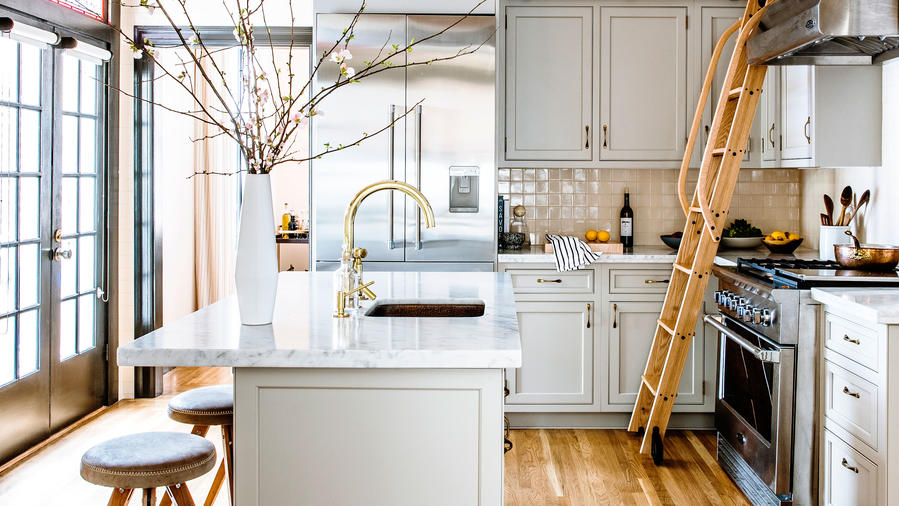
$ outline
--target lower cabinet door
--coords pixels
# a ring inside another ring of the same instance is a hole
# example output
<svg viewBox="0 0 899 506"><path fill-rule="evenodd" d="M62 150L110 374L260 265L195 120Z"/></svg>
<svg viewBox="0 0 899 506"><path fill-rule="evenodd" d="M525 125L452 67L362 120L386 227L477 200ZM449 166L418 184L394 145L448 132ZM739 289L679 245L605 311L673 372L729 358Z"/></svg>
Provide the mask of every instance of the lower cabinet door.
<svg viewBox="0 0 899 506"><path fill-rule="evenodd" d="M506 376L510 393L505 403L511 405L593 404L593 332L595 325L593 302L516 302L522 352L522 367L508 370Z"/></svg>
<svg viewBox="0 0 899 506"><path fill-rule="evenodd" d="M613 301L608 303L609 318L605 323L609 332L608 376L608 404L614 409L620 406L625 412L633 409L662 307L662 301ZM678 397L675 404L703 404L703 355L704 342L701 329L691 345L678 388Z"/></svg>
<svg viewBox="0 0 899 506"><path fill-rule="evenodd" d="M876 465L833 434L828 430L824 430L824 472L822 496L819 501L826 506L847 506L862 505L871 506L881 504L878 499L878 469Z"/></svg>

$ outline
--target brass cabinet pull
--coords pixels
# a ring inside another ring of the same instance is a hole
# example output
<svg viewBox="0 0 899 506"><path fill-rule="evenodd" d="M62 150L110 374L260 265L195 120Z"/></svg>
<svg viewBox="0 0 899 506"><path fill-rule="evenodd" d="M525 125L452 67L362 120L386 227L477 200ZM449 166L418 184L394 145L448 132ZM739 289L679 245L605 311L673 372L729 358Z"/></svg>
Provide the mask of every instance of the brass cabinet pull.
<svg viewBox="0 0 899 506"><path fill-rule="evenodd" d="M860 340L851 338L847 335L844 334L843 339L845 341L853 344L860 345Z"/></svg>
<svg viewBox="0 0 899 506"><path fill-rule="evenodd" d="M562 283L562 279L551 279L553 280L548 279L538 278L537 281L539 283Z"/></svg>
<svg viewBox="0 0 899 506"><path fill-rule="evenodd" d="M776 147L775 146L775 141L773 137L774 132L775 128L775 123L772 123L770 128L768 132L768 139L770 143L772 148Z"/></svg>
<svg viewBox="0 0 899 506"><path fill-rule="evenodd" d="M603 125L603 148L607 148L608 146L607 141L608 127L607 125Z"/></svg>
<svg viewBox="0 0 899 506"><path fill-rule="evenodd" d="M587 318L586 327L589 329L591 326L590 318L591 312L591 304L587 303L589 304L586 304L587 312Z"/></svg>
<svg viewBox="0 0 899 506"><path fill-rule="evenodd" d="M644 282L646 284L669 283L670 283L670 279L659 280L645 279Z"/></svg>
<svg viewBox="0 0 899 506"><path fill-rule="evenodd" d="M585 149L589 149L590 145L589 144L590 138L589 129L589 125L585 125L585 139L586 137L585 145Z"/></svg>
<svg viewBox="0 0 899 506"><path fill-rule="evenodd" d="M617 328L617 304L613 304L613 323L612 328Z"/></svg>
<svg viewBox="0 0 899 506"><path fill-rule="evenodd" d="M852 392L847 388L849 387L844 386L842 392L845 394L855 398L860 398L860 394L857 392Z"/></svg>
<svg viewBox="0 0 899 506"><path fill-rule="evenodd" d="M859 471L858 467L852 466L850 466L846 458L842 458L842 463L841 461L842 466L857 474L859 473Z"/></svg>
<svg viewBox="0 0 899 506"><path fill-rule="evenodd" d="M809 132L809 128L811 123L811 119L812 118L808 117L807 122L804 124L803 131L809 145L811 142L810 134Z"/></svg>

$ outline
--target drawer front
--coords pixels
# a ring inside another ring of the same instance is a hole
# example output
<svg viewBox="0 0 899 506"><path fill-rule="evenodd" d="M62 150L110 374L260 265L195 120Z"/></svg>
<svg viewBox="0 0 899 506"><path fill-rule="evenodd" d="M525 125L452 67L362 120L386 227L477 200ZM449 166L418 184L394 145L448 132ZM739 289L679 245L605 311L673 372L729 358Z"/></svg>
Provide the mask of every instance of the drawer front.
<svg viewBox="0 0 899 506"><path fill-rule="evenodd" d="M878 466L830 432L825 429L824 440L824 473L821 503L828 506L878 505Z"/></svg>
<svg viewBox="0 0 899 506"><path fill-rule="evenodd" d="M666 293L671 276L671 269L614 269L610 269L609 289L609 293L616 294L623 294L627 293L631 294Z"/></svg>
<svg viewBox="0 0 899 506"><path fill-rule="evenodd" d="M828 419L832 420L876 450L878 446L878 422L880 418L879 401L879 391L876 385L829 361L825 361L825 413Z"/></svg>
<svg viewBox="0 0 899 506"><path fill-rule="evenodd" d="M593 269L580 271L562 272L543 270L507 270L511 276L515 293L565 293L592 294L594 290L593 275Z"/></svg>
<svg viewBox="0 0 899 506"><path fill-rule="evenodd" d="M878 372L878 360L879 350L878 333L874 330L863 327L838 316L828 313L826 317L826 347L860 364Z"/></svg>

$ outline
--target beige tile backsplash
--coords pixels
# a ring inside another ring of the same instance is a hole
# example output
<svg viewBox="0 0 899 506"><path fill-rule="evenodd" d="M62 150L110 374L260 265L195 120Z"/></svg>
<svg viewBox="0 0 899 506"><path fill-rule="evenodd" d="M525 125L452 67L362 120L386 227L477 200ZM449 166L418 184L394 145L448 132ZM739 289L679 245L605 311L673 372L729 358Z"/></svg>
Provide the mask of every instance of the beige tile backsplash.
<svg viewBox="0 0 899 506"><path fill-rule="evenodd" d="M608 229L614 240L618 240L618 218L625 188L629 189L635 217L635 245L660 245L659 235L683 230L684 218L677 196L678 170L614 169L527 169L498 169L498 193L510 199L511 205L525 205L528 228L542 243L544 234L548 232L582 236L589 229ZM730 213L730 219L744 218L767 233L775 229L798 232L800 223L800 174L796 169L743 169L740 174ZM688 175L687 192L691 197L699 170L691 170Z"/></svg>

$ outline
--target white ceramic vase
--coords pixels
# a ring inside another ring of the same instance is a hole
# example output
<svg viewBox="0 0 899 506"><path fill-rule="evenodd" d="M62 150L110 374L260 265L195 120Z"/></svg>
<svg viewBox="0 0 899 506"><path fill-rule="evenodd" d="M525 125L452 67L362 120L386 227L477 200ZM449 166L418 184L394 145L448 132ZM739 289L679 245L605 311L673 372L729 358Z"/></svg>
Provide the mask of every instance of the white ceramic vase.
<svg viewBox="0 0 899 506"><path fill-rule="evenodd" d="M245 325L264 325L272 323L277 288L278 272L277 257L270 176L266 174L247 174L245 182L240 217L235 265L235 279L241 323Z"/></svg>

